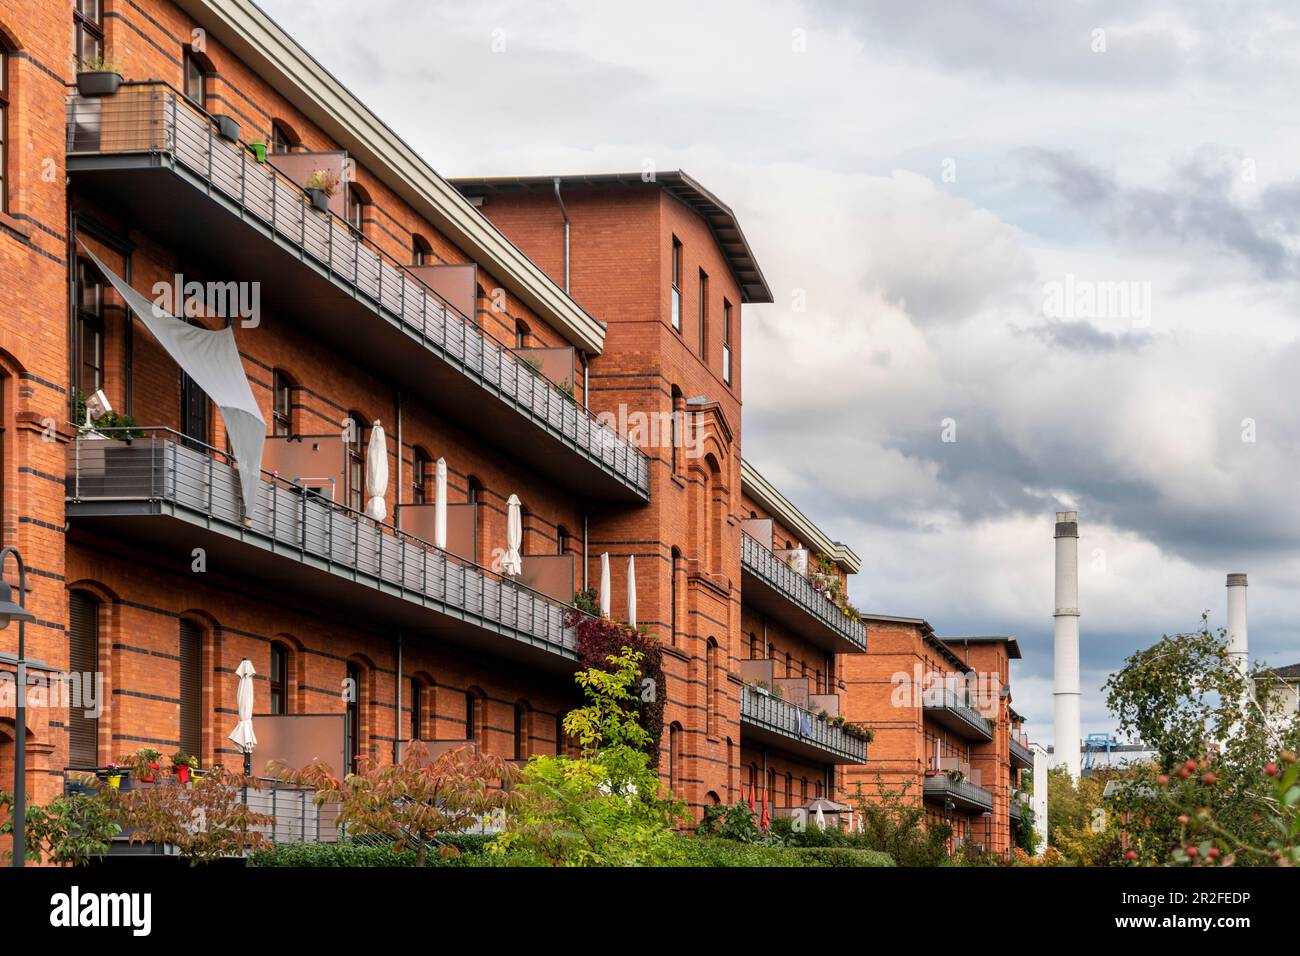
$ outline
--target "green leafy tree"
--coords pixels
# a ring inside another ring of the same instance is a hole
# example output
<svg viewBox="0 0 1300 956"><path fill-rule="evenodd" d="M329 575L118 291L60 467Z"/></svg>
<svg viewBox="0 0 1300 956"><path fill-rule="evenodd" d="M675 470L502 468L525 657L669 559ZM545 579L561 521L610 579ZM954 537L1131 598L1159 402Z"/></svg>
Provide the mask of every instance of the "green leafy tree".
<svg viewBox="0 0 1300 956"><path fill-rule="evenodd" d="M1162 637L1156 644L1132 654L1106 684L1108 706L1115 715L1120 732L1141 740L1155 751L1155 764L1132 769L1111 806L1124 819L1128 843L1126 863L1165 864L1192 836L1187 826L1189 790L1195 791L1197 818L1212 822L1216 830L1232 834L1236 846L1267 847L1276 836L1278 813L1271 780L1260 770L1300 746L1300 720L1293 719L1288 726L1276 726L1269 718L1271 684L1243 674L1228 653L1224 631L1211 632L1204 615L1198 631Z"/></svg>
<svg viewBox="0 0 1300 956"><path fill-rule="evenodd" d="M948 861L947 845L952 833L951 827L943 824L925 824L926 810L921 800L909 797L914 783L907 779L897 788L890 787L879 774L875 781L875 794L870 796L864 793L862 784L857 784L852 802L860 816L862 827L855 844L860 847L889 854L899 866L933 867L942 865Z"/></svg>
<svg viewBox="0 0 1300 956"><path fill-rule="evenodd" d="M629 866L671 862L674 857L674 828L686 821L680 802L659 796L659 780L643 748L651 736L638 720L635 687L640 685L642 652L625 647L608 658L609 669L591 667L575 676L588 702L565 716L564 731L579 742L582 755L578 760L560 756L539 756L528 762L517 790L519 802L506 817L505 830L490 847L488 852L513 855L549 866Z"/></svg>
<svg viewBox="0 0 1300 956"><path fill-rule="evenodd" d="M112 839L122 831L119 821L120 809L117 804L116 791L104 790L91 794L67 795L55 798L47 806L29 805L25 810L26 856L29 862L49 862L67 865L83 865L107 855ZM0 791L0 809L5 810L6 820L0 827L0 835L12 835L14 823L8 815L12 806L12 795ZM5 852L5 859L11 858L11 853Z"/></svg>
<svg viewBox="0 0 1300 956"><path fill-rule="evenodd" d="M240 798L243 788L257 786L254 779L217 766L186 784L170 781L155 786L117 792L116 800L121 809L123 826L130 831L130 842L150 842L175 846L181 857L197 864L260 849L267 841L262 829L273 824L274 818L251 810Z"/></svg>

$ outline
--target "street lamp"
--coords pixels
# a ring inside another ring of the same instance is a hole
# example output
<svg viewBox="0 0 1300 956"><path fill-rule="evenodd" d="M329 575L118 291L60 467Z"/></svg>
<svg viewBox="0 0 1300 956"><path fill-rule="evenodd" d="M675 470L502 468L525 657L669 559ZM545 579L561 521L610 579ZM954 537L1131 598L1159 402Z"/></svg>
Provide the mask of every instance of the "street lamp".
<svg viewBox="0 0 1300 956"><path fill-rule="evenodd" d="M23 867L25 860L25 817L26 707L27 675L25 653L25 622L35 620L35 615L25 609L25 564L19 551L10 545L0 549L0 576L3 572L5 560L12 555L18 568L18 601L14 603L12 590L8 584L0 579L0 629L7 628L13 620L19 624L16 666L17 688L15 727L15 780L13 794L14 800L12 813L13 827L12 867Z"/></svg>

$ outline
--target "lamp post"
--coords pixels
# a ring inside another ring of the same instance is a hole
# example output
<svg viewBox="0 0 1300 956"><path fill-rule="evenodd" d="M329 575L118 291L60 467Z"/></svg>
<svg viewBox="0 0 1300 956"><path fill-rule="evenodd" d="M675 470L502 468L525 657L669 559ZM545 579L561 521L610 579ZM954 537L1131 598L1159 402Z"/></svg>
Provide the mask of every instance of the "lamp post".
<svg viewBox="0 0 1300 956"><path fill-rule="evenodd" d="M17 689L15 724L15 778L13 794L14 800L12 813L13 827L12 867L23 867L25 860L25 821L26 705L27 675L25 653L25 623L36 618L25 607L25 565L19 551L10 545L0 549L0 574L2 574L6 558L12 555L18 568L18 601L14 602L10 586L0 579L0 629L7 628L12 621L18 621L19 628L16 665Z"/></svg>

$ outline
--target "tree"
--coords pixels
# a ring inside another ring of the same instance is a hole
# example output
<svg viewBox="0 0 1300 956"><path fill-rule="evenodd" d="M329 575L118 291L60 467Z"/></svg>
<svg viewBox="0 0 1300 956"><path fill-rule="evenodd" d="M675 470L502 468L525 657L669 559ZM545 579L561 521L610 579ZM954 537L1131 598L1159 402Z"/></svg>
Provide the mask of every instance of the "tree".
<svg viewBox="0 0 1300 956"><path fill-rule="evenodd" d="M564 716L564 731L578 740L583 755L576 760L560 756L535 757L526 767L518 789L519 801L507 818L505 830L489 848L492 853L516 853L551 866L630 866L669 862L674 828L686 820L680 802L660 796L658 776L645 752L651 733L641 724L636 706L643 653L627 646L608 656L605 668L591 667L575 675L588 703Z"/></svg>
<svg viewBox="0 0 1300 956"><path fill-rule="evenodd" d="M241 789L257 786L255 779L216 766L186 784L170 781L153 786L118 792L117 800L121 809L124 828L130 831L130 842L151 842L176 846L181 856L193 863L207 862L261 848L267 841L261 829L274 823L274 818L251 810L241 799Z"/></svg>
<svg viewBox="0 0 1300 956"><path fill-rule="evenodd" d="M437 845L442 834L461 832L493 812L511 808L516 800L509 790L519 779L519 771L500 757L484 754L471 746L458 747L431 758L422 742L412 741L400 762L380 767L362 755L358 771L338 780L327 766L318 762L300 770L287 772L277 766L276 771L286 782L314 788L316 805L338 804L338 823L348 834L381 836L394 840L397 850L415 848L418 865L424 866L428 848ZM439 848L443 855L458 855L452 847Z"/></svg>
<svg viewBox="0 0 1300 956"><path fill-rule="evenodd" d="M898 866L940 866L948 860L948 842L952 835L952 828L944 824L925 824L926 809L921 801L908 798L914 782L906 779L898 789L889 787L881 776L876 776L874 798L865 794L861 783L857 784L852 802L860 816L863 825L856 845L890 854Z"/></svg>
<svg viewBox="0 0 1300 956"><path fill-rule="evenodd" d="M1119 731L1141 740L1157 754L1154 765L1133 768L1112 804L1124 816L1134 863L1162 864L1186 845L1189 789L1201 803L1195 812L1241 844L1262 847L1276 837L1277 805L1271 782L1261 771L1300 745L1300 719L1280 728L1268 720L1270 685L1251 676L1243 675L1228 652L1224 631L1211 632L1204 615L1198 631L1163 637L1151 647L1135 652L1106 683L1108 705L1116 717Z"/></svg>

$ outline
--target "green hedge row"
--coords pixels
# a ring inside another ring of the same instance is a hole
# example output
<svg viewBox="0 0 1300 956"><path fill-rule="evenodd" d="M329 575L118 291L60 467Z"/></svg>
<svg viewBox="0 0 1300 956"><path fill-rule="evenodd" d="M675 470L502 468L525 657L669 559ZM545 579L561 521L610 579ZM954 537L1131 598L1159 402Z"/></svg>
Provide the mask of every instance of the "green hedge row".
<svg viewBox="0 0 1300 956"><path fill-rule="evenodd" d="M887 854L874 851L832 847L788 847L740 843L717 838L683 837L678 848L680 859L671 861L668 865L711 867L890 867L895 863Z"/></svg>

